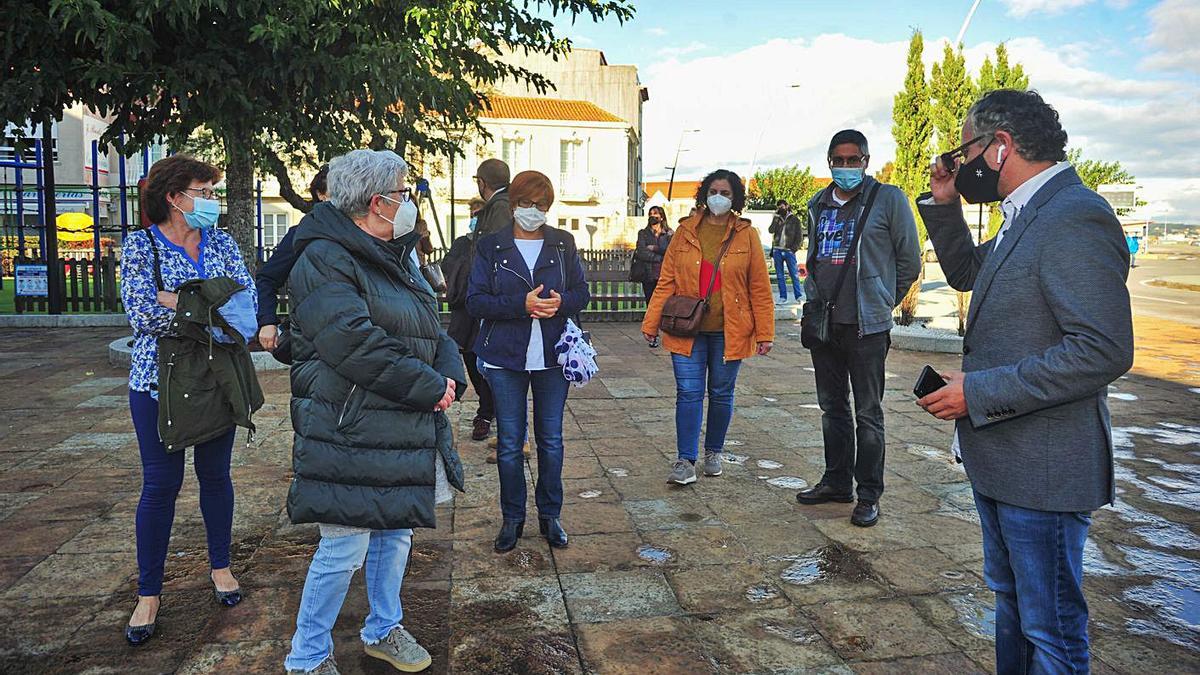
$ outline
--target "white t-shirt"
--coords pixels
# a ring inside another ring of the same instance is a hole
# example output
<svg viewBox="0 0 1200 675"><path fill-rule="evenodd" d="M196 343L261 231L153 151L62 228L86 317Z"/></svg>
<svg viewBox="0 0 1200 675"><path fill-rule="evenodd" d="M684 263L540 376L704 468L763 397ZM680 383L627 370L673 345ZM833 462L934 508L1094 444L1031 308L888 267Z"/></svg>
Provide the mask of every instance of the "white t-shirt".
<svg viewBox="0 0 1200 675"><path fill-rule="evenodd" d="M531 331L526 354L525 371L531 371L546 370L543 339L539 319L532 319ZM533 279L533 272L544 245L544 240L523 240L517 239L515 243L530 274L530 279ZM484 362L485 367L497 369L501 367Z"/></svg>

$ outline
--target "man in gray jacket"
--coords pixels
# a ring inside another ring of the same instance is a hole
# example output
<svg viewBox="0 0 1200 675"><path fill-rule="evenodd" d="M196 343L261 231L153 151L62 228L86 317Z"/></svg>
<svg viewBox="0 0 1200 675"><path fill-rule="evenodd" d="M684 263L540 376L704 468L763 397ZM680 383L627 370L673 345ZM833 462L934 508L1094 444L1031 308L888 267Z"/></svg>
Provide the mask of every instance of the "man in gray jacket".
<svg viewBox="0 0 1200 675"><path fill-rule="evenodd" d="M1133 360L1132 319L1127 288L1128 252L1119 223L1108 203L1083 185L1066 158L1067 136L1054 109L1035 92L1000 90L984 95L967 114L960 148L939 158L932 169L930 194L919 199L918 206L951 287L973 293L963 349L963 372L943 373L948 385L917 402L938 419L957 420L955 443L973 485L983 533L985 579L996 595L996 653L998 673L1088 672L1087 606L1082 589L1082 557L1092 511L1114 500L1112 445L1106 386L1131 368ZM976 247L963 217L960 196L973 203L1003 200L1004 225L994 238Z"/></svg>
<svg viewBox="0 0 1200 675"><path fill-rule="evenodd" d="M893 311L919 276L921 264L917 230L907 196L897 187L879 183L865 174L870 159L866 137L857 130L842 130L832 137L827 155L834 183L808 201L808 251L805 291L809 302L832 302L832 343L811 350L822 420L826 469L818 484L797 494L799 503L854 502L856 479L858 500L850 522L866 528L877 523L883 488L885 445L883 400L886 356L889 349ZM851 252L856 230L862 230L855 250ZM842 270L853 266L838 289ZM849 403L852 390L855 402L853 417ZM863 212L877 189L868 214Z"/></svg>

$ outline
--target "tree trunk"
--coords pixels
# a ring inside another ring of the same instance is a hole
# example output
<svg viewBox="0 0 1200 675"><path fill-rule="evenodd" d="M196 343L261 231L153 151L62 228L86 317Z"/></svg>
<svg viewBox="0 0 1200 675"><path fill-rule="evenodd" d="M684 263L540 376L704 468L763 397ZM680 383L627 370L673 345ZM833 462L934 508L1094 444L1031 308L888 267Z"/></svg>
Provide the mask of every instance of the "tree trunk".
<svg viewBox="0 0 1200 675"><path fill-rule="evenodd" d="M223 139L226 157L225 177L227 193L227 212L223 223L238 245L245 263L251 274L255 273L258 264L256 203L254 185L254 162L250 149L252 140L248 134L243 135L238 132L230 132Z"/></svg>
<svg viewBox="0 0 1200 675"><path fill-rule="evenodd" d="M900 303L900 317L898 321L899 325L911 325L915 319L917 310L919 293L924 279L924 261L922 258L922 264L921 271L919 276Z"/></svg>

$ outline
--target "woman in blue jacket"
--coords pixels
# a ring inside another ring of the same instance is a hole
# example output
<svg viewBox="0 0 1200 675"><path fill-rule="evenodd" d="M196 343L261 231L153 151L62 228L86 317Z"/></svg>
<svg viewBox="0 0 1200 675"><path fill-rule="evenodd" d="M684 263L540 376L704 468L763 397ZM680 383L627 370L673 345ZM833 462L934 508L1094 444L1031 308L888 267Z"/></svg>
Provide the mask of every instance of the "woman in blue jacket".
<svg viewBox="0 0 1200 675"><path fill-rule="evenodd" d="M569 540L559 521L562 506L563 416L569 386L554 350L568 319L577 317L591 298L573 237L569 233L545 224L555 196L550 179L537 171L518 173L508 188L513 216L512 228L480 238L468 286L467 309L472 317L482 321L474 349L495 398L498 443L497 456L503 525L494 543L497 553L513 550L524 529L526 494L522 446L527 432L527 396L532 389L534 425L538 466L535 494L541 533L553 547L566 547Z"/></svg>

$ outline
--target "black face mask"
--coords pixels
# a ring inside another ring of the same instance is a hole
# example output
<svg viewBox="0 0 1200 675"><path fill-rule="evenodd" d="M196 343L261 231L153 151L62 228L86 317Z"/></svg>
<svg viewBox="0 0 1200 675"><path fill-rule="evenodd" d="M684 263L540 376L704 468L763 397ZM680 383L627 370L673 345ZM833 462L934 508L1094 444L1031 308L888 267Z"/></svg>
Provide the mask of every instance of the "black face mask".
<svg viewBox="0 0 1200 675"><path fill-rule="evenodd" d="M650 225L654 225L658 224L662 222L661 218L658 216L649 216L648 221Z"/></svg>
<svg viewBox="0 0 1200 675"><path fill-rule="evenodd" d="M960 194L968 203L976 204L1000 201L1002 197L998 191L998 184L1000 177L1000 171L1007 160L1007 156L1003 158L998 169L992 169L987 163L985 157L987 151L994 142L994 137L978 156L960 166L955 179L955 187Z"/></svg>

